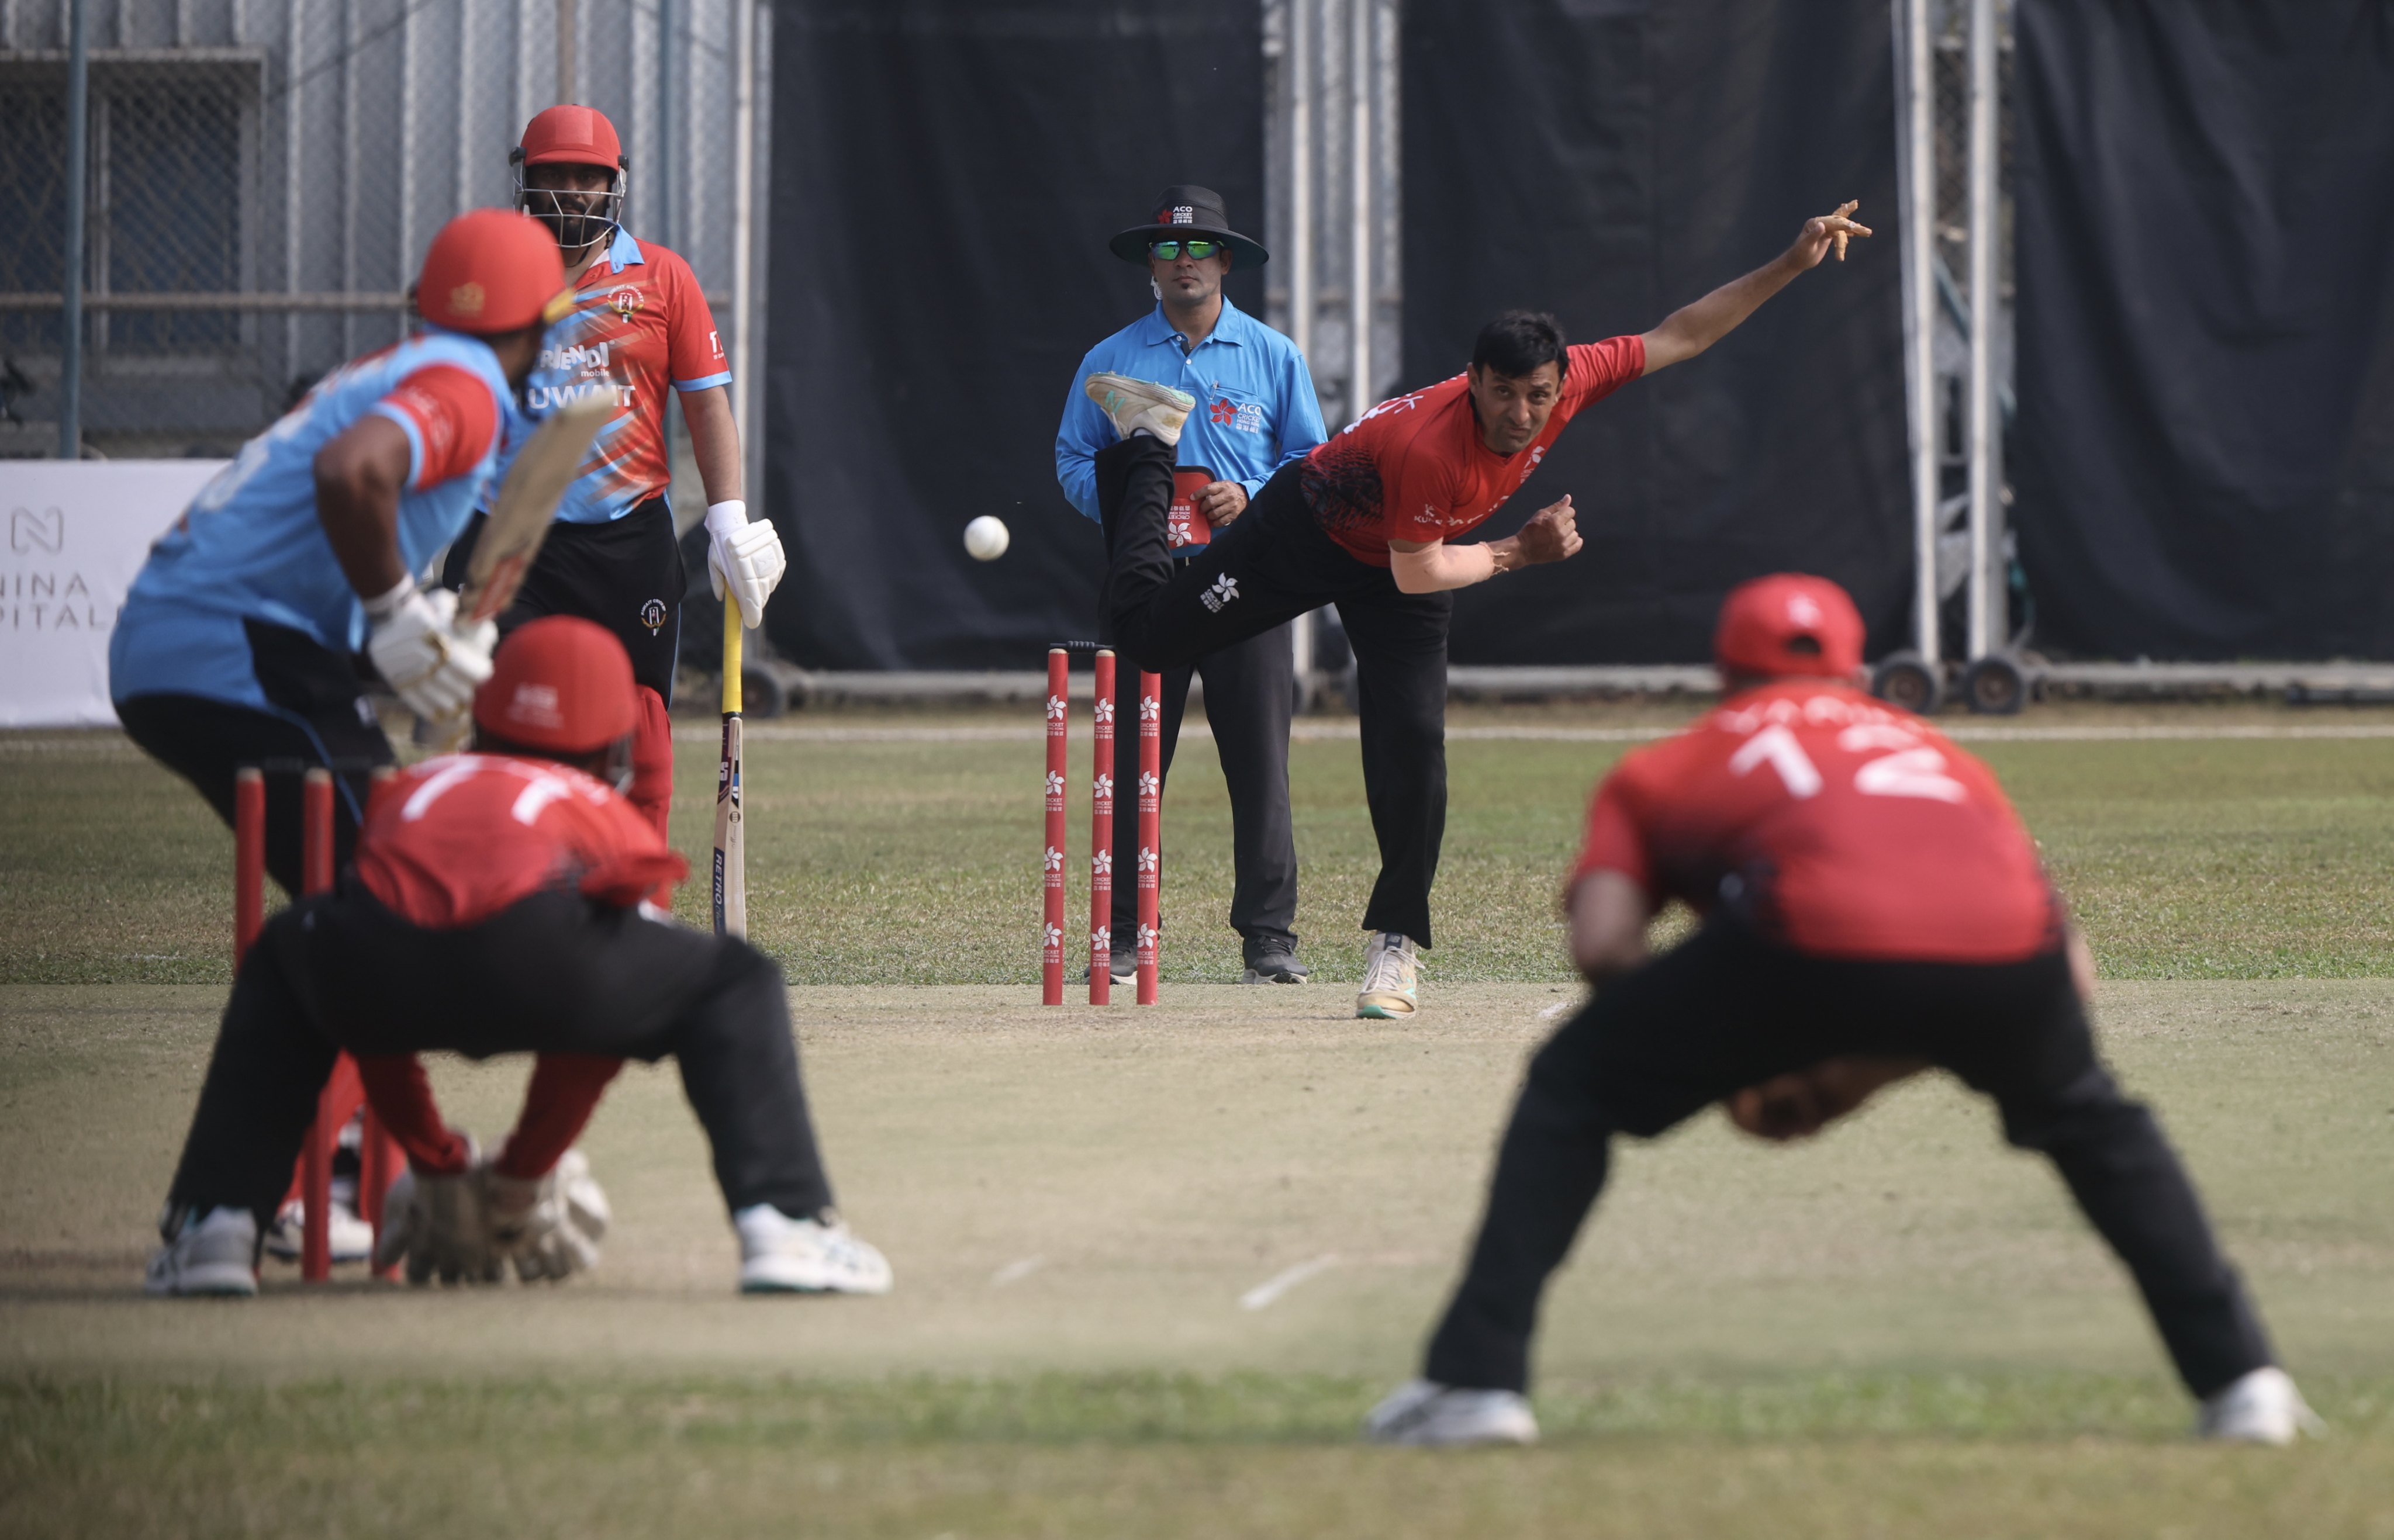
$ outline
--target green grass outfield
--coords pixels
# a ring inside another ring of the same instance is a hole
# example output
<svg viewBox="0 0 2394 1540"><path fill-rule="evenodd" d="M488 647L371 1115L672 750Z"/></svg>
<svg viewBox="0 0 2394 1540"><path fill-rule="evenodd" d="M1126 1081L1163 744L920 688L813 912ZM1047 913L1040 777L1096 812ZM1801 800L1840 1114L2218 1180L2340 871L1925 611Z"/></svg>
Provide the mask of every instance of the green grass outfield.
<svg viewBox="0 0 2394 1540"><path fill-rule="evenodd" d="M2211 708L2040 711L2012 726L2206 736L1985 742L2096 941L2108 1051L2182 1147L2284 1351L2335 1436L2288 1454L2203 1448L2126 1285L2038 1162L2002 1147L1988 1112L1942 1082L1907 1086L1809 1147L1765 1151L1707 1118L1623 1156L1617 1181L1552 1298L1539 1361L1543 1449L1441 1458L1356 1447L1355 1419L1412 1362L1469 1230L1494 1129L1545 1012L1570 1000L1549 904L1590 783L1624 746L1584 736L1664 723L1661 709L1458 712L1450 834L1426 1017L1398 1028L1351 1021L1346 990L1229 987L1227 817L1208 744L1192 742L1166 811L1168 995L1159 1011L1034 1006L1038 744L1013 716L793 718L751 748L755 929L790 969L807 1068L842 1203L899 1268L890 1299L741 1301L702 1146L669 1071L628 1071L586 1140L618 1213L603 1270L561 1289L441 1294L349 1283L225 1306L141 1299L138 1269L221 1005L230 843L189 793L106 735L0 736L0 1534L793 1533L839 1535L2394 1535L2394 968L2386 964L2394 740L2215 735L2385 729L2380 715ZM1351 737L1302 740L1295 758L1308 947L1329 980L1353 977L1352 915L1371 873ZM506 1121L522 1069L441 1064L435 1077L457 1120L488 1132ZM685 744L677 832L703 846L712 750Z"/></svg>

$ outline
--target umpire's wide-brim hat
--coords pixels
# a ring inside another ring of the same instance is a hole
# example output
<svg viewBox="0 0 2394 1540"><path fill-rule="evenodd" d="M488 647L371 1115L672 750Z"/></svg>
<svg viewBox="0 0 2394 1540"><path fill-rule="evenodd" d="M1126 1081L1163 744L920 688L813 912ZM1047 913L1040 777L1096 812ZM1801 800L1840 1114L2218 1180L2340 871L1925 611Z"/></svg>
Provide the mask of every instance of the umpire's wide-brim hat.
<svg viewBox="0 0 2394 1540"><path fill-rule="evenodd" d="M1156 198L1151 221L1120 231L1109 242L1110 250L1122 260L1144 264L1148 247L1153 241L1190 236L1218 238L1230 250L1232 271L1262 266L1269 260L1267 251L1259 242L1230 228L1221 196L1210 189L1190 185L1168 187Z"/></svg>

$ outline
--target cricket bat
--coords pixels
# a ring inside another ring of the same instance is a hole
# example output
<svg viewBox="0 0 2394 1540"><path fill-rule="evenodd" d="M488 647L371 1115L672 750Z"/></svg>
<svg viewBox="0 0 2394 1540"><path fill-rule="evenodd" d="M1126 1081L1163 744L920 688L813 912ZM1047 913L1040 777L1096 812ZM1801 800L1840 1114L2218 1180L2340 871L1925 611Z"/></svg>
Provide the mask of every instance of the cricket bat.
<svg viewBox="0 0 2394 1540"><path fill-rule="evenodd" d="M583 395L561 406L541 423L515 458L493 500L470 558L459 595L455 623L460 629L494 619L512 604L552 525L559 503L583 464L598 430L617 413L614 393L604 390ZM416 743L448 752L463 745L470 725L470 709L437 722L418 721L414 736Z"/></svg>
<svg viewBox="0 0 2394 1540"><path fill-rule="evenodd" d="M736 594L725 584L721 705L721 750L716 806L712 880L713 927L717 934L745 936L744 835L743 806L743 729L742 689L743 618Z"/></svg>
<svg viewBox="0 0 2394 1540"><path fill-rule="evenodd" d="M513 602L549 530L561 497L579 471L600 427L617 413L613 391L601 389L573 398L546 418L517 455L492 504L470 559L456 614L461 626L494 619Z"/></svg>

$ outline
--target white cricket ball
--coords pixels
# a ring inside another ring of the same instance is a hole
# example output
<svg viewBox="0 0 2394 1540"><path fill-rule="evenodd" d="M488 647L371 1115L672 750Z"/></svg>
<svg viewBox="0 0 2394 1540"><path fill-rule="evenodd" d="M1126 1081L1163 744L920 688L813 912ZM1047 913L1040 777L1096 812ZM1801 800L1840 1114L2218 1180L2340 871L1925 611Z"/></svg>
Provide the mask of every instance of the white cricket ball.
<svg viewBox="0 0 2394 1540"><path fill-rule="evenodd" d="M1010 541L1009 529L1002 520L993 516L982 516L970 520L964 531L964 543L968 554L975 559L985 562L996 560L1007 550Z"/></svg>

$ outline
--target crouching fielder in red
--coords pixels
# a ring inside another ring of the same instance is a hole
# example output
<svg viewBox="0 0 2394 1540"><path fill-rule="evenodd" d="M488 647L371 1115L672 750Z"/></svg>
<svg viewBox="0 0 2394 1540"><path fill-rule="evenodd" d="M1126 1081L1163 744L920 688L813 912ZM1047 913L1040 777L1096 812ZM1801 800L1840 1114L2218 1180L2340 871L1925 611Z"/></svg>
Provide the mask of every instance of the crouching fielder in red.
<svg viewBox="0 0 2394 1540"><path fill-rule="evenodd" d="M888 1264L838 1220L810 1127L779 967L739 939L680 928L640 903L643 894L686 875L686 864L623 796L636 717L635 684L624 647L601 627L574 617L529 620L506 640L474 701L475 750L424 762L375 788L350 868L335 894L298 901L268 922L239 972L173 1187L149 1287L168 1294L253 1294L259 1228L280 1203L321 1089L343 1049L357 1056L376 1105L408 1146L414 1194L403 1220L416 1278L493 1279L509 1259L529 1278L573 1265L571 1253L516 1254L554 1241L581 1184L544 1182L620 1059L676 1059L741 1244L743 1292L887 1292ZM508 1052L543 1056L523 1125L497 1163L486 1165L440 1125L409 1055L443 1049L478 1059Z"/></svg>
<svg viewBox="0 0 2394 1540"><path fill-rule="evenodd" d="M1599 788L1567 898L1574 960L1598 992L1536 1054L1501 1146L1483 1222L1461 1286L1429 1344L1424 1376L1390 1395L1366 1423L1372 1438L1409 1443L1531 1442L1538 1431L1524 1394L1538 1299L1604 1184L1612 1135L1653 1138L1717 1101L1749 1131L1782 1139L1811 1132L1886 1083L1931 1065L1946 1069L1997 1103L2007 1141L2050 1158L2086 1217L2130 1270L2211 1437L2285 1443L2314 1420L2273 1356L2252 1304L2216 1245L2193 1188L2149 1111L2124 1097L2098 1057L2083 1008L2092 969L2041 868L2033 845L1989 770L1925 724L1856 689L1863 626L1844 591L1821 579L1783 575L1749 583L1730 595L1715 641L1727 698L1689 732L1627 757ZM1646 928L1661 905L1676 897L1704 917L1692 939L1649 961Z"/></svg>

